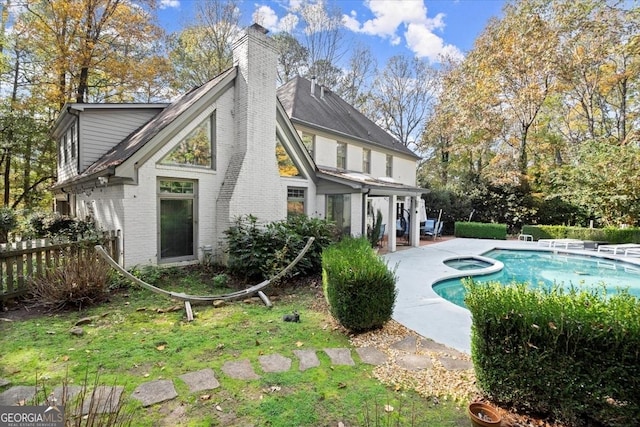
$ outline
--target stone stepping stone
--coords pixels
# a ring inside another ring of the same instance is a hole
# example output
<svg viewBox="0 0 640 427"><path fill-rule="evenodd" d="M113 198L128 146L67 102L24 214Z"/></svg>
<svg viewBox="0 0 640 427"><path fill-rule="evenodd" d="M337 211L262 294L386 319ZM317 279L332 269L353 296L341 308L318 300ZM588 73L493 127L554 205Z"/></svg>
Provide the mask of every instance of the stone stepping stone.
<svg viewBox="0 0 640 427"><path fill-rule="evenodd" d="M398 350L402 350L403 351L412 353L416 353L418 348L418 338L414 336L409 336L391 345L391 348Z"/></svg>
<svg viewBox="0 0 640 427"><path fill-rule="evenodd" d="M332 365L344 365L353 366L356 364L352 358L350 349L344 348L334 348L332 349L324 349L325 353L330 357Z"/></svg>
<svg viewBox="0 0 640 427"><path fill-rule="evenodd" d="M429 356L412 354L406 354L408 355L403 355L397 358L396 363L401 367L405 369L414 371L431 368L433 366L431 360Z"/></svg>
<svg viewBox="0 0 640 427"><path fill-rule="evenodd" d="M304 371L311 368L320 366L320 362L318 358L315 350L294 350L293 352L295 356L299 358L299 370Z"/></svg>
<svg viewBox="0 0 640 427"><path fill-rule="evenodd" d="M473 369L473 364L471 361L450 357L441 356L439 359L445 369L452 371L464 370Z"/></svg>
<svg viewBox="0 0 640 427"><path fill-rule="evenodd" d="M255 372L248 359L243 360L226 362L221 368L224 373L228 376L235 379L250 380L259 379L260 377Z"/></svg>
<svg viewBox="0 0 640 427"><path fill-rule="evenodd" d="M134 390L132 397L141 402L144 408L158 403L159 403L176 398L178 396L173 383L171 380L157 380L141 384Z"/></svg>
<svg viewBox="0 0 640 427"><path fill-rule="evenodd" d="M263 371L266 372L284 372L288 371L291 367L292 360L279 354L274 354L272 355L259 356L259 362Z"/></svg>
<svg viewBox="0 0 640 427"><path fill-rule="evenodd" d="M381 365L387 362L387 355L383 352L373 347L364 347L360 348L356 348L356 351L363 363L374 365Z"/></svg>
<svg viewBox="0 0 640 427"><path fill-rule="evenodd" d="M91 413L99 414L114 413L119 409L121 402L121 397L125 387L119 386L97 386L90 395L86 395L82 409L82 414L85 415Z"/></svg>
<svg viewBox="0 0 640 427"><path fill-rule="evenodd" d="M186 383L192 393L218 388L220 385L219 381L216 378L213 370L209 368L205 369L180 375L179 378Z"/></svg>
<svg viewBox="0 0 640 427"><path fill-rule="evenodd" d="M462 353L454 349L450 348L443 344L436 342L431 339L425 339L420 340L421 347L422 347L431 351L442 352L458 355Z"/></svg>
<svg viewBox="0 0 640 427"><path fill-rule="evenodd" d="M36 386L14 386L0 394L0 406L16 406L20 405L31 404L31 400L35 397L36 393Z"/></svg>
<svg viewBox="0 0 640 427"><path fill-rule="evenodd" d="M73 401L76 396L82 392L83 388L82 386L72 385L65 386L59 386L54 389L52 393L49 397L49 403L57 405L63 405L68 406Z"/></svg>
<svg viewBox="0 0 640 427"><path fill-rule="evenodd" d="M3 378L0 378L0 387L3 387L8 385L12 383L7 379Z"/></svg>

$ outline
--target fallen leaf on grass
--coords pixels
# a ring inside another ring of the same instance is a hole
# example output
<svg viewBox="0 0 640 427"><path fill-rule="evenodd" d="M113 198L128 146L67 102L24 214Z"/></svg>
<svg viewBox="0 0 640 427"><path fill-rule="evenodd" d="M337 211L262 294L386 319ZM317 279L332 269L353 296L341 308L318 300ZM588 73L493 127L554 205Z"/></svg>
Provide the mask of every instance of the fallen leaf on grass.
<svg viewBox="0 0 640 427"><path fill-rule="evenodd" d="M384 407L385 412L392 412L394 411L394 407L390 405L386 404Z"/></svg>
<svg viewBox="0 0 640 427"><path fill-rule="evenodd" d="M166 346L164 345L160 345L155 348L159 351L161 351L165 350Z"/></svg>
<svg viewBox="0 0 640 427"><path fill-rule="evenodd" d="M296 344L297 347L300 347L304 345L304 343L300 341L297 341Z"/></svg>

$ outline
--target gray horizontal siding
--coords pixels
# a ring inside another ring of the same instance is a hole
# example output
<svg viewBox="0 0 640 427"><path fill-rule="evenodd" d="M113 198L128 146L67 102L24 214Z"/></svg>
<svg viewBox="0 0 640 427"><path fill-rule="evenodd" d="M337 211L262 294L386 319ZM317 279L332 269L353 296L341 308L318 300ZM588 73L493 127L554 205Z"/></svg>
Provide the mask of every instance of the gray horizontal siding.
<svg viewBox="0 0 640 427"><path fill-rule="evenodd" d="M80 169L83 171L131 133L149 120L158 113L162 109L135 109L131 110L89 110L82 113L80 124L80 150L81 160Z"/></svg>

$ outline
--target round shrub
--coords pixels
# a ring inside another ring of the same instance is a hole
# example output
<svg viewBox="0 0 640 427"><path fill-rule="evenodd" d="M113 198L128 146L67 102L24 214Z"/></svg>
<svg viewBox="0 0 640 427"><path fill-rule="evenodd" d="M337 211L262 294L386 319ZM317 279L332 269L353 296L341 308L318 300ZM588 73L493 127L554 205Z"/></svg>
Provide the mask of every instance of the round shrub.
<svg viewBox="0 0 640 427"><path fill-rule="evenodd" d="M395 269L390 271L387 265L372 249L367 239L363 238L354 239L349 237L324 250L322 256L322 271L324 294L329 304L332 315L346 328L355 332L360 332L382 327L391 317L397 293L395 286L396 280Z"/></svg>

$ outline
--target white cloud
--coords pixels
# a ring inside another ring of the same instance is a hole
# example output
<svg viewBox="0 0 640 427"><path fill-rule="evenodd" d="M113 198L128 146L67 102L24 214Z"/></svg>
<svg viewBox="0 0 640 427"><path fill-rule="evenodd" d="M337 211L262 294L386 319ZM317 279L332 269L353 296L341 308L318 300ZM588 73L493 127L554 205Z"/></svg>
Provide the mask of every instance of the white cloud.
<svg viewBox="0 0 640 427"><path fill-rule="evenodd" d="M160 9L175 8L177 8L176 9L180 7L180 0L161 0L159 5Z"/></svg>
<svg viewBox="0 0 640 427"><path fill-rule="evenodd" d="M424 26L417 24L409 24L405 33L405 37L408 48L415 53L417 57L426 58L431 62L439 62L441 56L450 56L454 58L462 58L464 54L456 47L449 44L445 44L443 39L438 36Z"/></svg>
<svg viewBox="0 0 640 427"><path fill-rule="evenodd" d="M252 15L252 20L273 32L278 32L282 31L291 32L297 26L299 18L293 14L289 13L281 18L279 18L274 10L270 6L264 5L256 5L256 8Z"/></svg>
<svg viewBox="0 0 640 427"><path fill-rule="evenodd" d="M354 32L360 32L361 30L361 26L358 20L357 19L357 14L355 11L351 11L350 15L343 14L342 21L345 27L350 30Z"/></svg>
<svg viewBox="0 0 640 427"><path fill-rule="evenodd" d="M455 46L445 44L443 39L434 32L445 29L445 15L441 13L432 18L428 17L427 8L424 1L407 0L385 1L366 0L365 5L375 17L363 22L358 21L356 12L352 11L349 15L344 15L343 19L347 28L351 31L388 39L393 46L401 43L403 37L409 49L418 57L425 57L434 62L438 62L439 56L446 53L452 55L463 55Z"/></svg>
<svg viewBox="0 0 640 427"><path fill-rule="evenodd" d="M274 10L267 5L260 6L253 12L252 17L253 22L257 23L262 26L272 31L277 25L278 21L278 17Z"/></svg>

